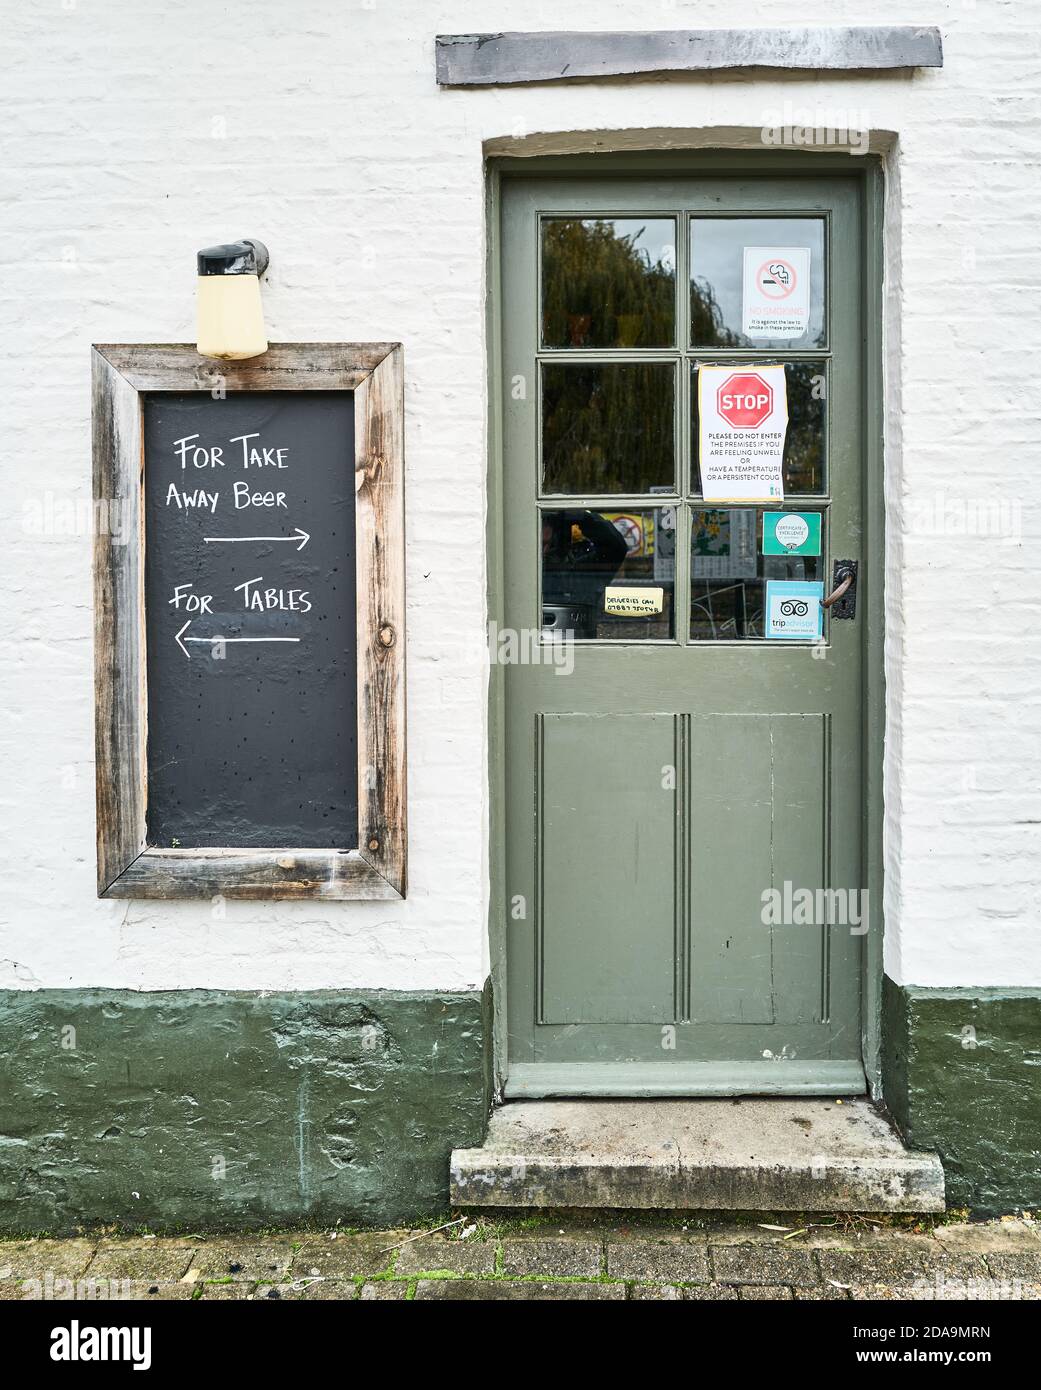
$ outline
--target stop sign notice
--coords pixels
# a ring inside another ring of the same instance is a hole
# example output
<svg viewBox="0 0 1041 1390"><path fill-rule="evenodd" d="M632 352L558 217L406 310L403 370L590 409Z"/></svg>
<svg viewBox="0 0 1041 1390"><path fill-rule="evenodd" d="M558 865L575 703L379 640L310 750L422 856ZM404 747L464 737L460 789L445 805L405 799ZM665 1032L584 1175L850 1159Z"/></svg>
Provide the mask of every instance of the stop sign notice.
<svg viewBox="0 0 1041 1390"><path fill-rule="evenodd" d="M741 372L730 375L717 390L717 411L733 428L756 429L771 415L773 408L773 388L759 373Z"/></svg>

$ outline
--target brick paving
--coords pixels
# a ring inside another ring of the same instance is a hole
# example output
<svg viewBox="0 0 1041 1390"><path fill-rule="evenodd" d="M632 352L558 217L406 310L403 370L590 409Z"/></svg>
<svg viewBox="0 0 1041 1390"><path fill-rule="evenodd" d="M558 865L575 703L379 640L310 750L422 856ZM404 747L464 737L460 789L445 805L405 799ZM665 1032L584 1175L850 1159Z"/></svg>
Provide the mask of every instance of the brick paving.
<svg viewBox="0 0 1041 1390"><path fill-rule="evenodd" d="M463 1220L444 1231L327 1232L175 1237L111 1237L0 1241L0 1300L91 1298L151 1300L608 1300L847 1300L852 1299L1041 1300L1041 1226L1028 1217L930 1226L826 1217L666 1218L607 1220L592 1226L556 1216L518 1221Z"/></svg>

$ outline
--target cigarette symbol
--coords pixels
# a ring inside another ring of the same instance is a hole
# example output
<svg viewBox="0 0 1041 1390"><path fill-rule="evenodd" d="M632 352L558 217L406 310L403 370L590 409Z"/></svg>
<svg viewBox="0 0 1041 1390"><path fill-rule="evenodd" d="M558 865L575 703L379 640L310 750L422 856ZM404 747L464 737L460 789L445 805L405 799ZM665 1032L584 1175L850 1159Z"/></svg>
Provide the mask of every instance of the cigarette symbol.
<svg viewBox="0 0 1041 1390"><path fill-rule="evenodd" d="M757 271L757 283L761 291L767 298L777 301L786 299L794 292L798 277L795 267L789 262L780 258L776 260L764 262Z"/></svg>

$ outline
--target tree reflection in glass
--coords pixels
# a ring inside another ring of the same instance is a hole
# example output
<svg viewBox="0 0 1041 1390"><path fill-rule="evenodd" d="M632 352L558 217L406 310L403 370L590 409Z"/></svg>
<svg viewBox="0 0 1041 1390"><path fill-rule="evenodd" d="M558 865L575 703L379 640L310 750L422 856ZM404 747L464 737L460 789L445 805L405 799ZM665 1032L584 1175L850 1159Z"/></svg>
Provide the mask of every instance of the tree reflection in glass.
<svg viewBox="0 0 1041 1390"><path fill-rule="evenodd" d="M675 343L675 219L575 219L549 218L542 223L542 339L544 347L585 349L670 347Z"/></svg>

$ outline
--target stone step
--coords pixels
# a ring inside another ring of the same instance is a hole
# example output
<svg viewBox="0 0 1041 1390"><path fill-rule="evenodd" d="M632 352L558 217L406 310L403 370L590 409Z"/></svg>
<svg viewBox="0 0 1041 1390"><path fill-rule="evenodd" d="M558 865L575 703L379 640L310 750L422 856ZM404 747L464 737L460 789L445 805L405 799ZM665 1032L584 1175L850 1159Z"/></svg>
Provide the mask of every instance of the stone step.
<svg viewBox="0 0 1041 1390"><path fill-rule="evenodd" d="M451 1162L451 1199L459 1207L520 1207L923 1212L944 1210L944 1174L937 1154L908 1150L886 1118L866 1099L774 1098L743 1099L587 1100L518 1101L494 1110L485 1142L480 1148L454 1150Z"/></svg>

